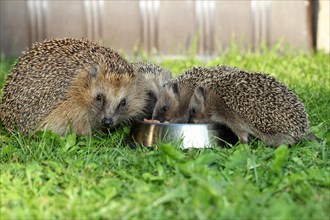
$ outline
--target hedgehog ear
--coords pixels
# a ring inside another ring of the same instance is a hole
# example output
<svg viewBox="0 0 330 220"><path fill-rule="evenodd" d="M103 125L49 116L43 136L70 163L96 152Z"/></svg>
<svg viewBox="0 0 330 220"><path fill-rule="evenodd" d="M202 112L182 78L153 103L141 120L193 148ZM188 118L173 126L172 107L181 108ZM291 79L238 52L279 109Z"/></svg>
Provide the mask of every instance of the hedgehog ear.
<svg viewBox="0 0 330 220"><path fill-rule="evenodd" d="M173 92L175 95L179 95L179 90L178 83L173 83L171 86L171 88Z"/></svg>
<svg viewBox="0 0 330 220"><path fill-rule="evenodd" d="M204 100L205 101L206 101L207 93L206 89L204 87L200 86L198 86L195 91L196 96L199 98Z"/></svg>
<svg viewBox="0 0 330 220"><path fill-rule="evenodd" d="M168 80L166 79L171 79L172 77L172 72L169 70L166 69L162 72L161 76L164 78L162 79Z"/></svg>
<svg viewBox="0 0 330 220"><path fill-rule="evenodd" d="M88 72L90 77L91 78L93 79L94 78L99 74L100 70L100 69L99 65L93 65L95 66L91 66Z"/></svg>

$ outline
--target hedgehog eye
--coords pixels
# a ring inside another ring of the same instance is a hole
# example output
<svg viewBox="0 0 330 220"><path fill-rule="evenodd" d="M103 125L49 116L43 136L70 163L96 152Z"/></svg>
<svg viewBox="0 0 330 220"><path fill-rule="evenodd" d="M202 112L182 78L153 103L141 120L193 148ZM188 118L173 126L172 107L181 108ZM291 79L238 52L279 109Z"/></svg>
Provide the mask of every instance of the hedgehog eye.
<svg viewBox="0 0 330 220"><path fill-rule="evenodd" d="M102 94L97 94L95 98L96 105L100 108L103 107L104 103L104 95Z"/></svg>
<svg viewBox="0 0 330 220"><path fill-rule="evenodd" d="M196 109L195 108L191 108L189 112L189 116L192 117L196 114Z"/></svg>
<svg viewBox="0 0 330 220"><path fill-rule="evenodd" d="M166 112L168 110L168 106L163 106L161 109L162 112Z"/></svg>
<svg viewBox="0 0 330 220"><path fill-rule="evenodd" d="M96 99L96 101L100 102L103 101L103 95L101 94L97 94Z"/></svg>
<svg viewBox="0 0 330 220"><path fill-rule="evenodd" d="M155 102L157 101L157 97L155 93L154 93L150 90L147 94L149 99Z"/></svg>
<svg viewBox="0 0 330 220"><path fill-rule="evenodd" d="M127 102L126 104L126 98L125 98L121 100L120 105L122 107L126 106Z"/></svg>

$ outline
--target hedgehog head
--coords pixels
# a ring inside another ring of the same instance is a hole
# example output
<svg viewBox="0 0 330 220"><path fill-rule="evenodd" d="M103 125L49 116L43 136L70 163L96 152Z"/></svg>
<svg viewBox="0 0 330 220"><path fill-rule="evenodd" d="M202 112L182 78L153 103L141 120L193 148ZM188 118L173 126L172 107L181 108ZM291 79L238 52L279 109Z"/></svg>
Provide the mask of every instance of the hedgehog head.
<svg viewBox="0 0 330 220"><path fill-rule="evenodd" d="M153 110L159 97L160 93L160 91L165 82L166 81L172 78L172 72L155 64L149 63L139 62L134 64L133 64L135 71L139 74L143 76L145 83L145 90L147 97L146 115L144 116L147 118L151 118L152 116Z"/></svg>
<svg viewBox="0 0 330 220"><path fill-rule="evenodd" d="M86 88L87 92L83 94L88 94L87 97L83 97L85 100L83 104L90 107L90 122L93 129L99 129L103 130L108 128L112 128L120 124L129 122L143 113L146 103L146 94L140 90L144 87L142 78L135 74L110 72L111 73L106 72L102 65L91 68L88 72L88 78Z"/></svg>
<svg viewBox="0 0 330 220"><path fill-rule="evenodd" d="M189 105L188 110L189 117L188 122L195 123L209 123L212 121L210 120L211 114L211 106L213 106L211 102L210 96L212 92L208 87L201 85L203 86L198 86L194 91L194 93L191 98Z"/></svg>
<svg viewBox="0 0 330 220"><path fill-rule="evenodd" d="M162 122L167 121L174 123L186 123L188 119L186 112L187 110L192 91L185 85L174 81L170 81L164 85L160 92L160 95L154 109L152 118L158 120Z"/></svg>

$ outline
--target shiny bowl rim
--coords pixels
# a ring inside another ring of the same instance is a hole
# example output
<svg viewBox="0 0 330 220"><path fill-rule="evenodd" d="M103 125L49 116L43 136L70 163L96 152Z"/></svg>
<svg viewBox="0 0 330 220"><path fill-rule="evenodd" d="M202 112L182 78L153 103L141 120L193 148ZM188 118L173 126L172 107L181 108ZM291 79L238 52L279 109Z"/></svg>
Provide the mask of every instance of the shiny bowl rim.
<svg viewBox="0 0 330 220"><path fill-rule="evenodd" d="M163 127L179 127L186 126L205 127L205 126L209 129L217 129L219 126L219 124L215 123L181 123L162 123L152 122L148 122L141 120L137 120L133 121L133 124L151 125L153 125Z"/></svg>

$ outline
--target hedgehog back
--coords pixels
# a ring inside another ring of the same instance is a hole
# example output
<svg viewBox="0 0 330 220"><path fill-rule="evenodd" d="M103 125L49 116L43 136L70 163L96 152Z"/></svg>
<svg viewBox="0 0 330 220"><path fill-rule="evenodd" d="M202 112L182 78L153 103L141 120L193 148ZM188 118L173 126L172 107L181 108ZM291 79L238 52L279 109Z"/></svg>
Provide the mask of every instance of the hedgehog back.
<svg viewBox="0 0 330 220"><path fill-rule="evenodd" d="M204 83L214 89L219 96L223 99L227 107L235 112L243 118L251 123L257 128L264 132L271 134L280 132L289 133L293 136L300 136L308 131L309 125L308 116L303 105L296 94L291 90L272 76L260 73L250 73L237 69L234 71L220 75L217 79L207 79Z"/></svg>
<svg viewBox="0 0 330 220"><path fill-rule="evenodd" d="M221 66L207 67L200 66L196 67L194 67L184 72L177 77L168 81L167 84L172 83L178 83L186 86L193 91L200 83L206 79L218 78L218 76L222 74L236 71L236 68L231 67L222 65Z"/></svg>

